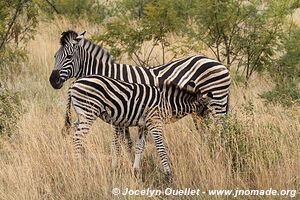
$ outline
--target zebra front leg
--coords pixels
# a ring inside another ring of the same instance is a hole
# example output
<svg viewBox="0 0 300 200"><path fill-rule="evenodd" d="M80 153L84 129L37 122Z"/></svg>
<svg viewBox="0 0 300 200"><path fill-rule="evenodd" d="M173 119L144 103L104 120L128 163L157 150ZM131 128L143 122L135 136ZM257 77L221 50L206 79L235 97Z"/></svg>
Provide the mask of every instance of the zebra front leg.
<svg viewBox="0 0 300 200"><path fill-rule="evenodd" d="M146 134L145 129L140 127L138 131L138 138L136 143L135 156L133 167L133 172L135 176L137 176L140 170L140 165L141 155L144 149L145 141Z"/></svg>
<svg viewBox="0 0 300 200"><path fill-rule="evenodd" d="M162 164L163 170L166 176L168 181L172 180L171 179L171 172L168 159L167 152L164 144L163 133L163 123L162 121L158 116L157 119L150 119L147 123L146 121L147 130L152 136L154 143L160 157L161 162Z"/></svg>
<svg viewBox="0 0 300 200"><path fill-rule="evenodd" d="M85 152L85 136L88 132L90 128L90 125L82 122L79 122L76 128L75 132L73 136L73 141L75 157L77 159L81 159L83 155Z"/></svg>
<svg viewBox="0 0 300 200"><path fill-rule="evenodd" d="M81 159L82 157L85 152L85 137L89 131L92 124L95 121L96 117L97 116L94 116L90 115L90 118L88 118L83 114L78 114L81 112L76 112L77 118L75 124L75 132L73 135L73 141L75 157L77 159ZM76 108L75 110L76 111Z"/></svg>

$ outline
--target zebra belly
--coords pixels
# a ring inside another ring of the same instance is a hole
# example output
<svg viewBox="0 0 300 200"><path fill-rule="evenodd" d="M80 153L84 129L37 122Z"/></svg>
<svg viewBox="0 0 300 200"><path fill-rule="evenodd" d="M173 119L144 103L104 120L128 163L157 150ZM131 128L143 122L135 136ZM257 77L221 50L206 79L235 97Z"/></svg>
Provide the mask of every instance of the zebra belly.
<svg viewBox="0 0 300 200"><path fill-rule="evenodd" d="M98 117L104 121L105 122L111 124L115 126L127 127L136 126L144 126L145 123L144 112L140 113L141 114L136 114L133 119L127 117L133 113L128 113L126 112L122 113L122 116L113 116L111 112L106 109L107 110L105 110L101 112L100 110Z"/></svg>
<svg viewBox="0 0 300 200"><path fill-rule="evenodd" d="M125 127L137 126L140 124L137 122L130 122L125 120L120 122L116 121L114 118L107 116L99 116L100 120L101 119L105 122L112 125L116 126Z"/></svg>

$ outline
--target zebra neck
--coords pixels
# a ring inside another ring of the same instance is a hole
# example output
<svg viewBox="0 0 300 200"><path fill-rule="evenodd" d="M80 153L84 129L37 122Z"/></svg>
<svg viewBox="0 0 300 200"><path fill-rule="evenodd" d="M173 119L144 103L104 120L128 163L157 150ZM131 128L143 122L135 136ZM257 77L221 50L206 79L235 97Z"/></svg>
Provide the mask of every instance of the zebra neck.
<svg viewBox="0 0 300 200"><path fill-rule="evenodd" d="M79 59L78 58L78 63L75 64L79 66L79 69L76 75L77 78L86 76L91 75L106 75L105 72L109 70L109 68L114 65L113 64L110 60L111 59L107 60L105 59L110 58L105 56L105 53L101 53L103 49L98 49L101 47L96 46L92 43L88 41L88 43L84 43L83 47L80 48ZM94 52L99 51L98 54ZM87 45L89 44L93 45L91 46ZM93 51L93 48L97 48L95 49Z"/></svg>
<svg viewBox="0 0 300 200"><path fill-rule="evenodd" d="M168 106L162 105L162 107L165 107L170 109L169 114L171 111L172 115L178 116L179 115L184 115L188 113L195 112L196 112L198 108L199 102L196 95L188 93L187 91L179 89L175 87L164 88L166 89L163 93L163 97L164 101L161 102L164 104L168 103Z"/></svg>
<svg viewBox="0 0 300 200"><path fill-rule="evenodd" d="M103 49L99 46L85 39L82 44L80 56L79 61L80 59L80 69L76 77L81 77L91 75L100 75L132 83L140 83L150 85L157 85L157 80L151 69L125 64L121 64L115 63L109 53Z"/></svg>
<svg viewBox="0 0 300 200"><path fill-rule="evenodd" d="M112 63L113 61L113 59L111 55L104 49L100 46L86 39L84 39L83 44L82 46L85 51L94 59L100 62L105 63Z"/></svg>

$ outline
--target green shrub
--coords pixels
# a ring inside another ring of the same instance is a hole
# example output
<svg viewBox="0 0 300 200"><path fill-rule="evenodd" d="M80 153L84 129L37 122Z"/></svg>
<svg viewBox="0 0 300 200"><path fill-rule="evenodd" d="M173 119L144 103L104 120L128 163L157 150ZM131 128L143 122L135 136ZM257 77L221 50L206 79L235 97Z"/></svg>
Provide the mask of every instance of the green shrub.
<svg viewBox="0 0 300 200"><path fill-rule="evenodd" d="M287 84L288 83L282 83L281 85L277 84L273 90L265 92L260 95L260 97L264 99L269 103L279 103L283 105L284 106L290 106L297 103L298 105L300 102L300 94L299 89L298 89L296 84L295 83L291 83Z"/></svg>
<svg viewBox="0 0 300 200"><path fill-rule="evenodd" d="M0 1L0 80L5 83L11 74L15 77L19 73L21 69L19 64L27 58L26 43L34 37L35 29L38 23L37 16L38 18L38 12L36 4L32 1L23 1L12 0L8 1Z"/></svg>
<svg viewBox="0 0 300 200"><path fill-rule="evenodd" d="M10 136L15 128L16 122L18 119L21 112L21 106L20 99L18 93L13 92L4 87L0 85L0 136Z"/></svg>
<svg viewBox="0 0 300 200"><path fill-rule="evenodd" d="M182 46L178 46L170 41L172 35L178 35L183 25L181 14L177 8L178 4L170 0L149 0L145 1L121 0L111 12L115 13L113 18L102 25L106 28L104 33L94 35L93 39L98 42L102 42L107 47L111 47L110 51L114 57L119 58L122 56L127 54L130 59L135 62L136 65L143 66L150 66L151 60L155 60L157 64L163 64L167 62L166 53L171 52L175 55L183 50ZM153 50L156 46L161 49L162 60L157 60ZM143 53L143 44L147 43L148 50Z"/></svg>
<svg viewBox="0 0 300 200"><path fill-rule="evenodd" d="M300 93L297 84L299 84L300 78L299 80L300 74L300 47L299 49L300 39L300 28L296 26L292 26L288 35L284 38L283 42L284 50L282 54L273 65L269 68L269 72L276 85L273 90L264 93L259 95L269 103L279 103L285 106L290 106L296 103L300 103Z"/></svg>
<svg viewBox="0 0 300 200"><path fill-rule="evenodd" d="M276 164L283 161L282 150L281 152L278 146L273 146L271 149L270 146L276 144L282 140L283 134L278 126L271 124L265 124L260 126L257 130L257 132L253 132L253 127L256 123L250 119L253 117L253 106L251 102L242 107L243 116L249 120L243 120L244 122L239 121L238 117L232 115L229 117L223 119L224 121L223 127L218 126L211 124L207 130L206 143L209 145L210 155L214 160L217 157L224 160L227 165L229 170L230 168L233 174L239 173L245 177L253 176L253 170L257 162L261 162L264 165L271 168Z"/></svg>
<svg viewBox="0 0 300 200"><path fill-rule="evenodd" d="M74 22L78 23L78 19L80 19L84 18L88 21L92 23L102 23L105 18L109 16L109 10L107 7L106 3L101 2L93 0L55 0L53 1L38 1L36 2L43 14L50 19L53 19L55 15L65 16L69 19L73 20Z"/></svg>
<svg viewBox="0 0 300 200"><path fill-rule="evenodd" d="M210 122L207 136L206 141L209 145L212 158L213 157L220 153L226 157L227 157L231 166L230 167L234 172L239 171L243 172L248 170L250 162L249 161L251 154L253 150L253 146L250 140L248 133L243 125L239 122L233 117L228 118L223 118L223 127L218 126Z"/></svg>

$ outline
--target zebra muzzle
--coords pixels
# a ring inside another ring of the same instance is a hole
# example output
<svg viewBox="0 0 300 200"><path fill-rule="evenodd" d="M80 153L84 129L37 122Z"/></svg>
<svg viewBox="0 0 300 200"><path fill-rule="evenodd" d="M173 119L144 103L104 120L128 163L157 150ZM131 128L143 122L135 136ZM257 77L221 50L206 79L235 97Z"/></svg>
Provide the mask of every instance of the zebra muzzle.
<svg viewBox="0 0 300 200"><path fill-rule="evenodd" d="M60 76L60 71L58 70L53 70L50 76L49 81L51 85L54 89L59 89L63 86L63 82Z"/></svg>

